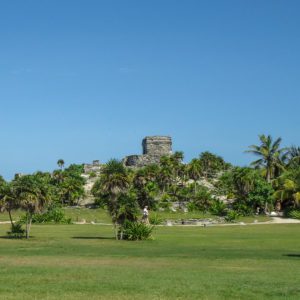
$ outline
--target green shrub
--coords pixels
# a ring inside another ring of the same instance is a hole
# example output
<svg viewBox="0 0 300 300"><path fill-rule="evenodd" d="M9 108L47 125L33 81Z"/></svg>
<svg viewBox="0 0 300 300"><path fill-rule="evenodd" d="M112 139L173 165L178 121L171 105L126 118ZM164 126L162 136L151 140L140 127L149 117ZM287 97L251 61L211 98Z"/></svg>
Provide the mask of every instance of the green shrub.
<svg viewBox="0 0 300 300"><path fill-rule="evenodd" d="M207 187L203 186L199 186L199 187L195 195L192 196L192 204L193 202L195 206L198 211L202 211L204 212L208 211L211 205L211 203L213 200L210 190Z"/></svg>
<svg viewBox="0 0 300 300"><path fill-rule="evenodd" d="M96 172L92 171L89 173L89 178L93 178L97 177L97 176Z"/></svg>
<svg viewBox="0 0 300 300"><path fill-rule="evenodd" d="M210 212L215 215L219 216L223 216L226 215L226 211L227 207L225 203L217 199L216 199L212 201L210 208Z"/></svg>
<svg viewBox="0 0 300 300"><path fill-rule="evenodd" d="M194 203L196 202L190 202L187 204L187 208L189 212L199 211L197 210L199 210L196 204Z"/></svg>
<svg viewBox="0 0 300 300"><path fill-rule="evenodd" d="M298 209L291 209L290 211L289 209L285 215L290 218L299 219L300 219L300 210Z"/></svg>
<svg viewBox="0 0 300 300"><path fill-rule="evenodd" d="M160 218L159 218L157 214L153 214L155 215L151 215L149 218L149 220L150 224L154 225L158 225L162 224L163 220Z"/></svg>
<svg viewBox="0 0 300 300"><path fill-rule="evenodd" d="M133 240L131 241L142 240L146 240L151 238L151 235L153 231L154 227L150 225L144 224L146 223L136 222L131 222L127 221L124 225L124 233L123 238L127 240Z"/></svg>
<svg viewBox="0 0 300 300"><path fill-rule="evenodd" d="M238 212L237 212L233 210L229 210L228 209L227 214L225 217L225 221L228 222L232 222L238 219L239 215Z"/></svg>
<svg viewBox="0 0 300 300"><path fill-rule="evenodd" d="M243 202L237 201L236 200L233 204L233 209L238 212L239 215L246 216L250 216L254 214L254 211L252 207Z"/></svg>
<svg viewBox="0 0 300 300"><path fill-rule="evenodd" d="M171 206L172 206L171 202L164 201L159 203L159 208L161 208L165 211L169 211L171 210Z"/></svg>
<svg viewBox="0 0 300 300"><path fill-rule="evenodd" d="M59 206L55 205L51 205L44 213L38 214L34 214L32 218L32 223L54 223L59 224L57 223L64 224L70 224L71 222L71 218L66 218L64 210ZM25 215L20 218L20 223L25 223L26 221L27 216Z"/></svg>
<svg viewBox="0 0 300 300"><path fill-rule="evenodd" d="M10 238L23 238L25 234L25 230L22 227L22 223L18 222L16 223L14 223L11 228L11 231L8 231L7 233Z"/></svg>

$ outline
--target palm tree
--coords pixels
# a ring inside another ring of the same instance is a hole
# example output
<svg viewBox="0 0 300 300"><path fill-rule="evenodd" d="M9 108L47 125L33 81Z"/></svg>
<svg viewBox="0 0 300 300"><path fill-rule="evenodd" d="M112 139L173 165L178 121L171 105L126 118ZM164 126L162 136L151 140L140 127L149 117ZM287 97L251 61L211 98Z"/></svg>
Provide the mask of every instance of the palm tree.
<svg viewBox="0 0 300 300"><path fill-rule="evenodd" d="M11 213L13 209L15 209L17 208L15 199L14 198L13 193L11 188L11 184L8 183L3 180L2 182L2 177L0 177L0 212L7 211L8 213L11 224L12 229L14 225Z"/></svg>
<svg viewBox="0 0 300 300"><path fill-rule="evenodd" d="M293 169L295 170L291 170L284 173L274 181L274 186L276 190L274 194L274 198L282 205L287 206L291 205L297 208L300 204L300 169Z"/></svg>
<svg viewBox="0 0 300 300"><path fill-rule="evenodd" d="M160 171L158 175L158 180L159 184L162 189L163 192L165 192L166 188L168 189L173 179L174 174L173 165L170 157L168 156L162 156L160 159Z"/></svg>
<svg viewBox="0 0 300 300"><path fill-rule="evenodd" d="M187 169L187 173L189 178L194 180L194 194L196 194L197 190L197 181L201 178L201 174L202 170L200 161L198 159L194 159L188 164Z"/></svg>
<svg viewBox="0 0 300 300"><path fill-rule="evenodd" d="M73 205L78 203L80 199L84 194L84 191L83 182L73 177L66 177L64 181L63 182L59 184L59 195L61 199L61 203L63 204L68 203L68 205Z"/></svg>
<svg viewBox="0 0 300 300"><path fill-rule="evenodd" d="M265 176L268 183L272 182L271 181L279 171L283 169L283 164L281 158L281 156L285 150L284 148L280 148L280 144L282 140L281 138L277 138L273 143L273 139L269 134L268 136L262 135L258 135L261 143L259 146L255 145L249 146L249 150L245 151L248 153L251 153L259 157L259 159L251 163L251 165L257 168L261 168L261 167L265 168L266 172Z"/></svg>
<svg viewBox="0 0 300 300"><path fill-rule="evenodd" d="M61 169L61 171L64 167L65 162L64 161L63 159L59 159L57 162L57 164Z"/></svg>
<svg viewBox="0 0 300 300"><path fill-rule="evenodd" d="M294 167L296 168L300 166L300 147L292 146L288 148L287 151L285 155L285 157L287 161L287 166L292 168Z"/></svg>
<svg viewBox="0 0 300 300"><path fill-rule="evenodd" d="M214 154L210 152L206 151L207 152L202 152L199 156L199 160L202 167L202 172L205 178L217 176L215 175L221 171L223 171L230 166L229 165L229 164L225 162L223 158Z"/></svg>
<svg viewBox="0 0 300 300"><path fill-rule="evenodd" d="M101 189L102 193L108 195L108 209L113 221L115 230L115 236L118 240L118 229L117 231L118 226L119 210L120 206L118 202L118 199L120 196L125 194L129 187L129 180L127 172L122 162L115 159L111 159L106 165L103 169L102 174L100 178L100 184L98 185Z"/></svg>
<svg viewBox="0 0 300 300"><path fill-rule="evenodd" d="M177 151L172 155L170 157L170 161L172 165L173 173L173 179L176 181L180 180L181 182L184 176L185 167L183 163L184 155L185 154L181 151Z"/></svg>
<svg viewBox="0 0 300 300"><path fill-rule="evenodd" d="M235 193L237 197L243 200L247 198L248 195L253 188L255 183L256 178L260 175L256 174L258 173L258 171L247 167L236 167L233 171L233 177L234 187Z"/></svg>
<svg viewBox="0 0 300 300"><path fill-rule="evenodd" d="M42 178L37 175L27 175L18 178L12 182L12 191L16 206L21 208L26 211L26 238L29 239L33 214L41 212L46 206L50 201L50 195L49 188Z"/></svg>
<svg viewBox="0 0 300 300"><path fill-rule="evenodd" d="M263 189L267 188L267 190L272 189L270 184L266 182L259 171L255 169L247 167L235 167L232 172L234 193L237 201L233 204L237 205L244 202L248 207L251 201L249 197L254 194L256 190L260 185L260 192L259 190L260 196L263 192ZM265 212L269 211L268 210L268 206L272 201L272 197L263 197L264 206ZM261 187L261 183L263 183L263 187Z"/></svg>

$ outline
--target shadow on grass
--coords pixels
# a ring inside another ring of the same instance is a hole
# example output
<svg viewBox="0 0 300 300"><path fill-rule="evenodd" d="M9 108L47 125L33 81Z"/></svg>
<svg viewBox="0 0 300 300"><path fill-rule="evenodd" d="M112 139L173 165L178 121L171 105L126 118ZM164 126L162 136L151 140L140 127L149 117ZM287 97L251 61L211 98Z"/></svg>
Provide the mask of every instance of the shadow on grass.
<svg viewBox="0 0 300 300"><path fill-rule="evenodd" d="M295 257L300 258L300 254L283 254L283 256L291 257Z"/></svg>
<svg viewBox="0 0 300 300"><path fill-rule="evenodd" d="M33 236L29 236L29 239L26 239L26 237L18 237L4 236L0 236L0 239L4 239L15 240L29 240L33 238L35 237Z"/></svg>
<svg viewBox="0 0 300 300"><path fill-rule="evenodd" d="M102 240L106 240L106 239L110 240L114 240L116 238L112 237L92 237L80 236L71 237L74 239L78 239L91 240L98 240L96 239Z"/></svg>

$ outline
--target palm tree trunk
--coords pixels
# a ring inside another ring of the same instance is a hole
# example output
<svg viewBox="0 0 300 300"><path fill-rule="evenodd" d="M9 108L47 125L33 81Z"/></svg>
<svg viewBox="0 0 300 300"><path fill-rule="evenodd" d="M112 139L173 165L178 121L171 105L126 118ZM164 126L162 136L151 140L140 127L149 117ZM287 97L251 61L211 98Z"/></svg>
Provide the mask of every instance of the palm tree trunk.
<svg viewBox="0 0 300 300"><path fill-rule="evenodd" d="M26 239L29 239L30 235L30 231L32 222L32 215L28 213L26 219Z"/></svg>
<svg viewBox="0 0 300 300"><path fill-rule="evenodd" d="M6 210L8 211L9 217L11 223L11 227L13 227L14 223L13 225L13 222L11 214L11 210L10 209Z"/></svg>
<svg viewBox="0 0 300 300"><path fill-rule="evenodd" d="M29 239L29 229L28 231L29 227L29 221L28 214L27 212L26 219L26 239Z"/></svg>
<svg viewBox="0 0 300 300"><path fill-rule="evenodd" d="M115 236L116 240L118 240L118 235L117 224L118 223L114 222L114 226Z"/></svg>
<svg viewBox="0 0 300 300"><path fill-rule="evenodd" d="M271 183L271 170L267 167L266 173L267 171L266 175L266 179L268 183Z"/></svg>
<svg viewBox="0 0 300 300"><path fill-rule="evenodd" d="M265 205L265 215L268 211L268 204L266 200Z"/></svg>

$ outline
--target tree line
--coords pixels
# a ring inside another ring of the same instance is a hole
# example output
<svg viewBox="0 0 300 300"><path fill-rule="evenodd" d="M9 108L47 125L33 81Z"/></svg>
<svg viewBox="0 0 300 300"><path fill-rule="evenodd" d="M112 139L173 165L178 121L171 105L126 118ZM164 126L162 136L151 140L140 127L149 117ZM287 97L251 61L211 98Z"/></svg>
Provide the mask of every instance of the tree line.
<svg viewBox="0 0 300 300"><path fill-rule="evenodd" d="M184 156L182 152L176 152L170 156L162 156L159 163L137 169L127 168L118 159L112 159L103 166L101 172L92 189L96 205L105 207L110 214L114 225L116 238L122 238L126 233L126 228L133 228L128 224L137 224L141 208L147 206L152 210L171 210L176 203L178 209L207 212L224 217L230 220L240 215L250 215L256 213L267 213L273 210L292 212L295 216L299 216L298 212L300 199L300 147L292 146L288 148L281 147L281 138L274 139L269 135L259 135L259 145L252 145L245 151L257 157L248 167L235 166L227 162L222 157L205 151L188 163L183 163ZM26 213L26 233L28 237L33 216L50 207L54 203L64 206L77 204L80 198L84 196L84 189L85 179L81 176L84 168L80 165L73 165L64 169L64 162L61 158L58 162L59 169L49 173L38 172L34 174L17 177L9 183L0 177L0 197L1 209L7 211L11 219L11 210L22 208ZM96 175L91 173L91 178Z"/></svg>

